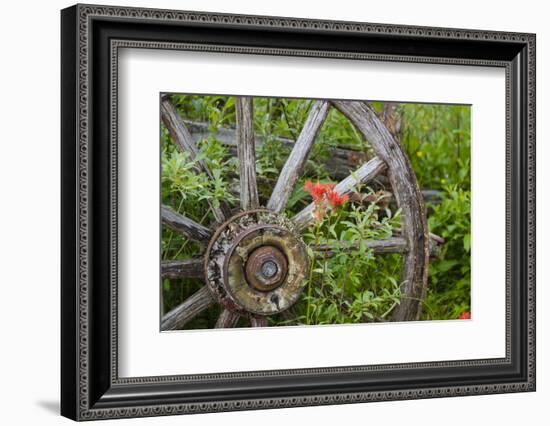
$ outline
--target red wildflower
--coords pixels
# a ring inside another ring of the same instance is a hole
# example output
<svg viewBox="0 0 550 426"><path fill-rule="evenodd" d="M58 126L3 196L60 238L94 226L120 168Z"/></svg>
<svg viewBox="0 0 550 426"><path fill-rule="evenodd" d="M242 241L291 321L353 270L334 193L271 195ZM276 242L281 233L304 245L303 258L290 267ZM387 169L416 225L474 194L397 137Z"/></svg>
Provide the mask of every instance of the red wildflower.
<svg viewBox="0 0 550 426"><path fill-rule="evenodd" d="M334 190L335 185L330 183L322 184L318 182L313 184L311 181L306 181L304 187L305 190L312 196L315 206L315 210L313 213L314 217L317 221L321 221L329 208L335 209L342 205L349 199L349 195L341 195Z"/></svg>
<svg viewBox="0 0 550 426"><path fill-rule="evenodd" d="M336 208L348 201L349 197L348 195L343 195L343 196L334 191L332 191L327 194L327 198L330 205L334 210Z"/></svg>
<svg viewBox="0 0 550 426"><path fill-rule="evenodd" d="M314 184L310 181L306 181L304 188L312 197L314 202L318 204L322 203L329 192L330 193L333 189L335 184L326 183L328 184L322 184L318 182Z"/></svg>
<svg viewBox="0 0 550 426"><path fill-rule="evenodd" d="M460 314L458 319L462 320L466 320L471 318L471 316L470 312L466 311L465 311Z"/></svg>

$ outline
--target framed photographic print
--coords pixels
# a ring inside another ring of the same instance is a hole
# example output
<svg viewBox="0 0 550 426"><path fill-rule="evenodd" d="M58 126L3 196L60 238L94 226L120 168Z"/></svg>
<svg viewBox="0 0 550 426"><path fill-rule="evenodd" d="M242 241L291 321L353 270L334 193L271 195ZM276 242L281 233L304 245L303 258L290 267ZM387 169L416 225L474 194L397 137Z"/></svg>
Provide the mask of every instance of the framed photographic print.
<svg viewBox="0 0 550 426"><path fill-rule="evenodd" d="M131 417L527 391L535 391L535 35L528 34L85 5L78 5L62 10L62 342L61 413L74 420Z"/></svg>

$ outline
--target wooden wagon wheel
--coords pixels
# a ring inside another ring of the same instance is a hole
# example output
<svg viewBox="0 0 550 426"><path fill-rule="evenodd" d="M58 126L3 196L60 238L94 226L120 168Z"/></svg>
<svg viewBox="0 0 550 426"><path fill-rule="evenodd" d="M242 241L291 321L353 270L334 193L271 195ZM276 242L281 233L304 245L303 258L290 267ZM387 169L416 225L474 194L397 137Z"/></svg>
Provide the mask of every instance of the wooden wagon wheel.
<svg viewBox="0 0 550 426"><path fill-rule="evenodd" d="M335 186L335 191L342 195L351 192L359 182L366 184L383 172L387 173L395 199L402 212L402 236L367 242L375 253L401 253L403 257L403 272L400 304L393 310L392 318L395 322L419 319L427 282L429 238L422 198L414 173L404 151L369 105L359 101L317 101L312 107L299 136L282 170L265 209L260 207L256 180L253 120L253 100L249 97L236 97L237 142L240 182L240 212L232 215L227 205L211 206L216 222L208 228L162 205L162 220L165 225L191 239L204 245L206 249L202 258L180 261L162 262L162 276L170 278L202 278L206 284L181 304L163 316L161 322L161 330L181 329L185 324L214 303L220 303L224 308L216 323L216 328L234 327L241 316L248 317L252 327L267 326L267 316L286 312L297 300L306 283L309 260L301 233L313 223L314 204L310 204L289 220L282 214L295 185L302 173L309 154L330 107L335 107L361 132L372 147L376 155ZM169 98L164 97L161 106L161 117L173 140L194 159L199 152L190 134ZM207 174L212 175L204 162L198 161L198 167Z"/></svg>

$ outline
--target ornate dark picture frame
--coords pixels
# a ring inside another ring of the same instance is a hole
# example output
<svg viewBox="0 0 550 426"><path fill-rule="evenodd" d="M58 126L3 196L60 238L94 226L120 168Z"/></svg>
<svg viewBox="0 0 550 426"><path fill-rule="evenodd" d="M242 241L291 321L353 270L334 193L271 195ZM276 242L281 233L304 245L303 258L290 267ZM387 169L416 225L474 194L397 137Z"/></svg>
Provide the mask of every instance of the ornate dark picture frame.
<svg viewBox="0 0 550 426"><path fill-rule="evenodd" d="M62 182L61 385L61 414L75 420L146 416L422 398L514 392L535 390L535 35L484 31L204 13L89 5L76 5L61 12L62 88ZM500 67L506 70L507 151L506 178L506 354L505 358L422 363L377 365L178 376L119 378L117 361L117 112L117 49L124 47L300 56Z"/></svg>

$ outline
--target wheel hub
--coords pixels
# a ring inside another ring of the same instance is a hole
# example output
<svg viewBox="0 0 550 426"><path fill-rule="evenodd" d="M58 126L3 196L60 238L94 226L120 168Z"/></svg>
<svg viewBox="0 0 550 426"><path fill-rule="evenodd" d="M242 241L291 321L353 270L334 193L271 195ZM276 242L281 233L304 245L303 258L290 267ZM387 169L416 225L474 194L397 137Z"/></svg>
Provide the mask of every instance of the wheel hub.
<svg viewBox="0 0 550 426"><path fill-rule="evenodd" d="M276 246L261 246L252 252L246 261L245 268L245 278L249 285L260 291L267 291L272 290L278 287L283 283L287 273L287 259L283 252Z"/></svg>
<svg viewBox="0 0 550 426"><path fill-rule="evenodd" d="M206 255L205 268L206 280L210 288L217 297L219 302L229 309L243 314L270 315L284 311L296 302L305 285L309 262L306 247L300 235L294 231L292 221L266 210L254 210L238 214L220 226L210 242Z"/></svg>

